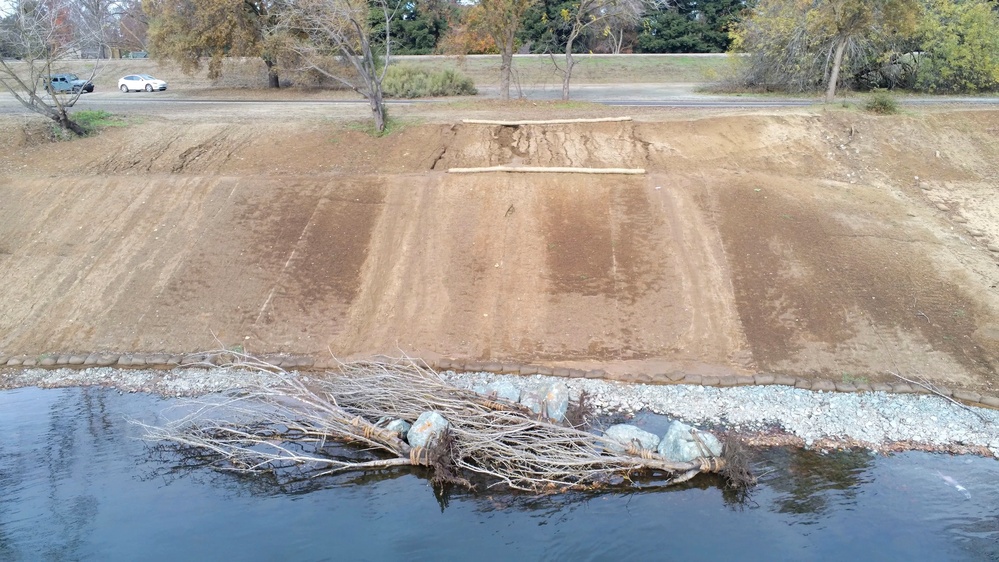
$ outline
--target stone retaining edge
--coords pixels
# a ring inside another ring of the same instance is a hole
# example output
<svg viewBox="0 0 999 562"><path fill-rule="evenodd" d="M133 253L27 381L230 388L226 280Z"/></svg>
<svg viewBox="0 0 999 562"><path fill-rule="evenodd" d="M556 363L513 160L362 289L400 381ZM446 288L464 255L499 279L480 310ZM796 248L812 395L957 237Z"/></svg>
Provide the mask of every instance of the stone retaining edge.
<svg viewBox="0 0 999 562"><path fill-rule="evenodd" d="M586 371L579 369L514 363L467 361L444 359L426 361L412 357L414 362L438 371L450 370L460 372L487 372L504 375L542 375L566 378L582 378L644 384L680 384L721 387L780 385L815 391L832 392L866 392L879 391L900 394L934 394L921 386L904 383L868 383L865 379L834 381L765 373L748 376L708 376L676 372L656 374L638 373L615 377L600 369ZM0 368L84 368L110 366L117 368L133 368L167 370L179 367L209 368L215 366L238 364L238 357L224 350L184 354L154 353L110 353L66 354L48 353L37 356L19 355L0 355ZM339 362L331 357L318 358L298 355L273 354L254 357L260 362L286 370L320 371L334 369ZM986 395L967 390L936 387L939 394L965 404L999 410L999 397Z"/></svg>

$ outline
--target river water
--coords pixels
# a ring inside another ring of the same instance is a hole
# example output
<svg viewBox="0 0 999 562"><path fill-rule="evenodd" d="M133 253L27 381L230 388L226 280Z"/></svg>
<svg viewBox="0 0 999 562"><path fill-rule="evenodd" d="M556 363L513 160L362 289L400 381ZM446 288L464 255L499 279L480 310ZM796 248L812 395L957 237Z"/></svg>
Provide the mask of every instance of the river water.
<svg viewBox="0 0 999 562"><path fill-rule="evenodd" d="M141 440L142 429L128 420L162 424L178 401L91 387L48 390L29 388L0 392L0 561L37 560L453 560L717 560L999 560L999 460L911 452L883 458L864 451L819 452L778 449L754 451L754 467L762 482L743 500L723 490L716 478L700 477L680 488L533 497L499 492L455 493L439 498L420 472L397 470L308 481L291 485L263 477L241 477L194 466ZM640 423L651 426L661 421L641 418Z"/></svg>

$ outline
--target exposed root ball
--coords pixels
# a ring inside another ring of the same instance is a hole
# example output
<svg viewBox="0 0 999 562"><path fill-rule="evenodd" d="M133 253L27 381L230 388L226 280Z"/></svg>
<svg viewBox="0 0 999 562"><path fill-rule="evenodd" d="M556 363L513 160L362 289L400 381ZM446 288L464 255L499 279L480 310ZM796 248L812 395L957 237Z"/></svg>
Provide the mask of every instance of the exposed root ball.
<svg viewBox="0 0 999 562"><path fill-rule="evenodd" d="M577 400L571 401L565 415L566 423L573 428L583 428L587 426L595 414L594 409L591 404L589 394L585 390L581 391Z"/></svg>
<svg viewBox="0 0 999 562"><path fill-rule="evenodd" d="M455 485L470 489L474 488L470 481L462 476L458 464L458 457L460 453L454 434L450 429L446 429L432 445L431 465L435 473L430 482L435 486L440 487Z"/></svg>
<svg viewBox="0 0 999 562"><path fill-rule="evenodd" d="M757 481L750 469L749 456L745 448L740 441L730 436L725 440L723 452L724 465L720 472L729 487L734 489L745 490L754 486Z"/></svg>

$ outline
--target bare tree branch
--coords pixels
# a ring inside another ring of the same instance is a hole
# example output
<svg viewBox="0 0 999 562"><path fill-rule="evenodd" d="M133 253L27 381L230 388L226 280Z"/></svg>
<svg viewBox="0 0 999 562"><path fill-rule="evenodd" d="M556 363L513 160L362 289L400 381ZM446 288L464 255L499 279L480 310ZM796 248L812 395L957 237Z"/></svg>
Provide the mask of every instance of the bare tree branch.
<svg viewBox="0 0 999 562"><path fill-rule="evenodd" d="M673 462L653 452L631 448L621 452L621 445L603 436L538 418L523 406L482 396L445 383L435 372L413 361L341 363L337 372L321 379L302 379L262 364L257 367L277 374L275 384L250 388L248 392L212 405L200 404L195 412L163 428L147 427L147 438L171 442L181 447L193 447L217 458L216 467L243 472L276 471L297 468L312 475L410 465L430 466L444 481L472 486L461 474L474 474L496 485L535 492L599 486L614 476L638 471L664 474L667 481L680 482L700 472L720 472L726 461L708 456L689 462ZM412 446L377 423L381 420L400 419L412 422L427 410L437 412L450 423L445 436L425 448ZM351 459L325 453L327 442L351 442L383 456L377 459ZM237 354L240 367L254 368L255 359Z"/></svg>
<svg viewBox="0 0 999 562"><path fill-rule="evenodd" d="M277 32L285 38L284 48L296 54L303 68L313 70L358 93L368 100L377 131L384 131L386 124L386 112L383 97L382 84L391 56L391 24L397 13L398 7L392 8L386 0L375 0L370 4L363 0L299 0L283 9L277 22ZM380 61L372 45L368 19L371 4L381 10L385 28L385 53Z"/></svg>
<svg viewBox="0 0 999 562"><path fill-rule="evenodd" d="M12 94L19 103L27 109L51 119L63 129L79 136L85 135L86 131L70 118L69 111L85 91L83 84L91 81L97 72L100 63L94 64L90 75L69 91L60 93L49 82L62 59L77 57L85 46L105 45L105 18L91 17L84 9L84 4L67 0L52 0L48 2L26 2L0 3L0 43L16 60L0 57L0 87Z"/></svg>

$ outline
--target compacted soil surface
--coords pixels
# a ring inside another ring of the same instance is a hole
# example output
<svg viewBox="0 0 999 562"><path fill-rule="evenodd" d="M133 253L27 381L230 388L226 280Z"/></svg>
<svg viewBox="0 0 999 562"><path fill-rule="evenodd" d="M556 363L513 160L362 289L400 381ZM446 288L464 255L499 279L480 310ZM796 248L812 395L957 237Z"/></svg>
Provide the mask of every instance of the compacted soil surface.
<svg viewBox="0 0 999 562"><path fill-rule="evenodd" d="M201 114L132 116L128 126L70 142L40 142L35 120L7 116L0 126L0 238L0 356L99 351L176 353L241 346L245 351L350 358L380 355L529 363L626 373L778 374L848 381L892 381L895 374L996 396L999 382L999 111L954 109L881 117L839 108L769 112L639 112L634 121L510 126L466 124L461 103L438 109L400 109L402 128L378 138L340 120L287 112L269 115L214 108ZM448 169L498 165L645 169L644 175L449 173ZM485 112L502 119L574 116L536 105L497 104ZM622 110L589 108L580 113L622 115Z"/></svg>

